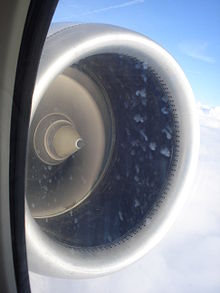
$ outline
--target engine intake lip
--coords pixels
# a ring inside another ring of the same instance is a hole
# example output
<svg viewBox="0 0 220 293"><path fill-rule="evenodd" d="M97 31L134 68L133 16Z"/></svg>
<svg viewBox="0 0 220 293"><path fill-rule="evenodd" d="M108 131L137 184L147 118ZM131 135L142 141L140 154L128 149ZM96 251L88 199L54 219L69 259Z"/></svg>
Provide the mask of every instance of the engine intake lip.
<svg viewBox="0 0 220 293"><path fill-rule="evenodd" d="M129 55L134 56L143 61L147 58L149 66L160 76L173 98L173 107L179 130L179 154L174 174L167 191L167 196L156 215L152 218L151 223L147 222L137 230L135 236L126 241L121 242L120 245L113 245L107 249L85 250L74 250L69 247L62 246L51 239L41 231L39 227L34 221L26 203L26 224L27 250L30 269L36 272L48 275L67 278L80 278L93 277L106 274L122 268L133 262L141 257L157 244L166 233L178 214L190 191L190 186L197 164L199 145L199 128L195 110L194 97L190 86L182 70L173 58L160 46L143 36L130 31L112 26L99 24L86 24L66 28L48 37L42 57L33 98L32 114L36 110L39 100L53 79L66 68L91 55L102 53L116 53L126 51ZM66 47L62 48L64 43Z"/></svg>

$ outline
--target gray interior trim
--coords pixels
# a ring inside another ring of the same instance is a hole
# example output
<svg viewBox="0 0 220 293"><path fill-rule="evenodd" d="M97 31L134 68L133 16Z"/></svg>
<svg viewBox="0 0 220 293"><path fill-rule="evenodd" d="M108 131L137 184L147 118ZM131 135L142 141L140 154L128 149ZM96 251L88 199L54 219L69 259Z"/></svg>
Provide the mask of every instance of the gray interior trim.
<svg viewBox="0 0 220 293"><path fill-rule="evenodd" d="M17 292L15 278L12 250L9 203L9 161L10 139L10 125L12 104L15 76L17 63L23 31L26 17L30 2L29 0L10 0L1 2L0 11L0 69L1 67L0 76L0 223L0 255L1 263L0 286L0 292Z"/></svg>

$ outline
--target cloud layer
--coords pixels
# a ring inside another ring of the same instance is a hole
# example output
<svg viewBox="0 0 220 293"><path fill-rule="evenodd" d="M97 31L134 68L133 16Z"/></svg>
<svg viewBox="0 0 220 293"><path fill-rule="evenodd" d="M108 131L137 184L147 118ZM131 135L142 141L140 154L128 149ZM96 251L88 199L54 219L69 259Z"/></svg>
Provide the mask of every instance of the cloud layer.
<svg viewBox="0 0 220 293"><path fill-rule="evenodd" d="M188 56L195 59L205 62L210 63L215 63L215 59L207 53L207 51L209 46L207 42L184 42L179 44L179 47L182 52L183 53Z"/></svg>
<svg viewBox="0 0 220 293"><path fill-rule="evenodd" d="M89 11L82 14L80 15L88 15L104 12L115 9L118 9L127 7L139 4L144 3L144 0L134 0L132 1L124 2L120 4L113 5L98 9Z"/></svg>

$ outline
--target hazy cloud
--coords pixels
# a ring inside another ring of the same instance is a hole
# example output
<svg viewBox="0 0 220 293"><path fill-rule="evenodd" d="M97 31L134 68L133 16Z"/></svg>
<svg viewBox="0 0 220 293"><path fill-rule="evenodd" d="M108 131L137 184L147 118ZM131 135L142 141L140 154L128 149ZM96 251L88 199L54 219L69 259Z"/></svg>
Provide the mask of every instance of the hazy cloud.
<svg viewBox="0 0 220 293"><path fill-rule="evenodd" d="M135 5L139 4L144 3L144 0L132 0L134 1L129 1L119 4L113 5L98 9L89 11L82 14L80 15L87 15L99 13L104 12L115 9L125 8L126 7Z"/></svg>
<svg viewBox="0 0 220 293"><path fill-rule="evenodd" d="M202 72L198 70L193 70L189 69L185 71L188 73L190 73L194 75L201 75L202 73Z"/></svg>
<svg viewBox="0 0 220 293"><path fill-rule="evenodd" d="M209 63L215 63L215 59L207 53L207 51L209 44L206 42L199 42L201 43L195 42L184 42L179 44L179 47L183 54L184 54L195 59L196 59Z"/></svg>

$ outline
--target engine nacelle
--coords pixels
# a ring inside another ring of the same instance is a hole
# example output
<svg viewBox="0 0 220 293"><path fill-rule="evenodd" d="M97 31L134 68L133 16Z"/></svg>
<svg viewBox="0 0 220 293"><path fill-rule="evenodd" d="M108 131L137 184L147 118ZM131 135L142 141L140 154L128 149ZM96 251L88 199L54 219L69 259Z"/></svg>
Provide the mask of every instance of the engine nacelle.
<svg viewBox="0 0 220 293"><path fill-rule="evenodd" d="M160 46L144 36L123 28L100 24L83 24L65 27L51 34L47 37L41 59L33 97L28 147L26 189L26 238L29 267L31 271L61 278L77 278L94 277L118 270L132 263L144 255L160 241L176 218L189 193L199 153L199 130L192 90L181 68L171 56Z"/></svg>

